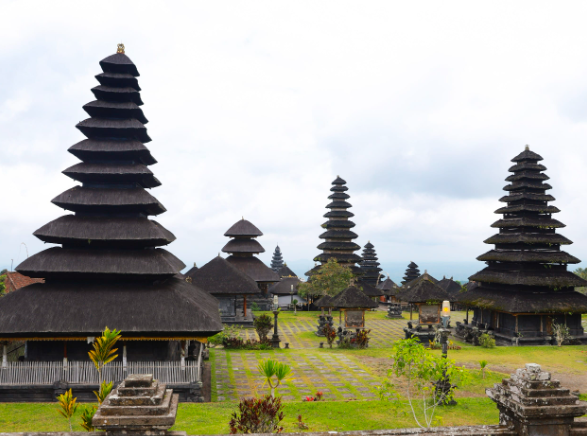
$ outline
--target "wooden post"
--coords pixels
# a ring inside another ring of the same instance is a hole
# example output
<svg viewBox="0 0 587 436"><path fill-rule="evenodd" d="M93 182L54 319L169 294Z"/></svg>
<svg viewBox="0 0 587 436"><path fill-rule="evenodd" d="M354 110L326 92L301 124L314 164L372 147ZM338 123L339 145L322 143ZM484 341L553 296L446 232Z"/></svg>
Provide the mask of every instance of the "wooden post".
<svg viewBox="0 0 587 436"><path fill-rule="evenodd" d="M2 359L2 368L7 368L8 364L7 357L7 345L5 344L3 344Z"/></svg>
<svg viewBox="0 0 587 436"><path fill-rule="evenodd" d="M123 363L123 371L125 378L127 374L127 348L126 344L124 345L123 346L123 355L122 359Z"/></svg>
<svg viewBox="0 0 587 436"><path fill-rule="evenodd" d="M181 363L181 369L182 371L185 370L185 360L186 348L187 341L180 341L181 353L180 361Z"/></svg>
<svg viewBox="0 0 587 436"><path fill-rule="evenodd" d="M342 327L342 309L339 309L339 327Z"/></svg>
<svg viewBox="0 0 587 436"><path fill-rule="evenodd" d="M410 302L410 321L412 320L412 316L413 306Z"/></svg>
<svg viewBox="0 0 587 436"><path fill-rule="evenodd" d="M466 314L466 319L468 325L469 323L469 308L467 305Z"/></svg>
<svg viewBox="0 0 587 436"><path fill-rule="evenodd" d="M245 319L247 315L247 296L246 294L242 297L244 297L244 312L243 312Z"/></svg>
<svg viewBox="0 0 587 436"><path fill-rule="evenodd" d="M518 333L518 315L515 315L515 333Z"/></svg>
<svg viewBox="0 0 587 436"><path fill-rule="evenodd" d="M68 342L64 341L64 349L63 366L63 367L64 372L67 368L68 359L67 356L67 343Z"/></svg>
<svg viewBox="0 0 587 436"><path fill-rule="evenodd" d="M199 344L198 363L198 372L197 370L198 377L197 381L200 381L202 370L201 364L203 351L205 344L199 342L198 344Z"/></svg>

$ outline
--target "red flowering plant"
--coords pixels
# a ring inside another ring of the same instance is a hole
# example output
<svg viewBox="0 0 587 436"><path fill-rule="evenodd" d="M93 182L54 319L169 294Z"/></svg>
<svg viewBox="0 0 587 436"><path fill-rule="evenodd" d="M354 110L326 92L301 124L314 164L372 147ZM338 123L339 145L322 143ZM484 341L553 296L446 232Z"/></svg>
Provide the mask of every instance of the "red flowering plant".
<svg viewBox="0 0 587 436"><path fill-rule="evenodd" d="M280 424L284 417L283 410L283 406L279 397L275 398L270 395L267 395L261 398L243 398L239 405L238 412L234 412L231 417L229 424L231 434L262 433L281 433L283 428Z"/></svg>
<svg viewBox="0 0 587 436"><path fill-rule="evenodd" d="M333 343L336 338L336 331L333 327L328 324L326 324L323 328L323 333L324 333L329 346L331 349Z"/></svg>

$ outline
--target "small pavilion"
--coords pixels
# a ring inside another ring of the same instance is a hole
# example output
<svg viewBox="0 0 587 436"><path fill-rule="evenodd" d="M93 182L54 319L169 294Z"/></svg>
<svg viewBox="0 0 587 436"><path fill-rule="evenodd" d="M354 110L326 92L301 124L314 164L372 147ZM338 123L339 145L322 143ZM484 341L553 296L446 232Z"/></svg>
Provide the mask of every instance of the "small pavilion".
<svg viewBox="0 0 587 436"><path fill-rule="evenodd" d="M339 309L339 324L342 328L342 315L344 312L344 327L351 329L361 329L365 327L365 310L370 309L377 308L378 304L365 294L362 290L355 286L349 286L331 299L330 303L330 307L337 308Z"/></svg>
<svg viewBox="0 0 587 436"><path fill-rule="evenodd" d="M417 307L419 316L418 323L422 325L435 325L440 323L440 314L442 302L449 299L449 294L442 288L433 282L430 276L425 272L420 278L414 281L409 285L405 286L399 296L401 300ZM412 308L410 311L410 320L412 320Z"/></svg>

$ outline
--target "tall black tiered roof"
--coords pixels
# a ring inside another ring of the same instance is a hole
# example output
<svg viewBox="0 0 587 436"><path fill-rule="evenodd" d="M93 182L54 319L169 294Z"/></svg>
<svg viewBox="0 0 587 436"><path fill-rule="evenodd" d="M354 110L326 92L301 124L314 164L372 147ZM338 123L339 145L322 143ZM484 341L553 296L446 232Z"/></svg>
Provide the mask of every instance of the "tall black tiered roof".
<svg viewBox="0 0 587 436"><path fill-rule="evenodd" d="M161 248L174 240L174 235L148 216L165 212L165 208L144 189L161 185L147 166L157 163L144 144L152 140L147 134L137 79L139 75L137 68L122 50L100 62L103 72L96 77L100 84L91 90L96 99L83 107L90 117L75 126L87 137L68 150L82 161L62 172L80 184L56 197L53 203L73 213L61 217L41 227L33 234L43 241L59 245L31 256L16 268L27 276L47 279L45 284L35 284L11 293L0 300L0 337L16 337L95 336L107 326L120 329L126 334L150 337L198 337L213 334L222 329L217 301L207 293L185 282L179 273L185 266L176 256ZM179 311L185 311L189 316L179 316Z"/></svg>
<svg viewBox="0 0 587 436"><path fill-rule="evenodd" d="M375 250L373 245L369 241L364 247L362 254L363 261L360 267L363 273L360 280L373 286L377 286L385 277L385 276L379 273L383 270L379 266L378 258Z"/></svg>
<svg viewBox="0 0 587 436"><path fill-rule="evenodd" d="M406 270L405 275L401 284L404 285L420 277L420 272L418 268L418 265L411 261Z"/></svg>
<svg viewBox="0 0 587 436"><path fill-rule="evenodd" d="M272 270L278 273L279 271L283 266L284 265L283 258L279 245L277 245L272 256L271 267Z"/></svg>
<svg viewBox="0 0 587 436"><path fill-rule="evenodd" d="M561 222L552 218L552 214L560 212L557 207L547 204L555 198L545 192L553 188L544 182L550 178L542 172L547 168L538 162L543 158L527 148L513 159L514 164L508 171L514 173L505 179L510 183L503 188L508 194L499 200L507 204L494 212L504 216L491 226L499 229L499 233L485 240L486 244L493 244L494 248L476 259L486 262L487 267L471 276L470 280L480 282L480 286L459 295L459 300L468 305L509 312L528 313L571 312L576 313L587 312L587 297L574 291L574 286L587 286L587 282L567 270L567 265L579 263L579 259L561 250L561 246L573 243L555 230L565 226Z"/></svg>
<svg viewBox="0 0 587 436"><path fill-rule="evenodd" d="M349 219L355 215L347 209L353 206L346 201L351 197L346 193L348 189L344 180L338 176L333 182L330 190L332 193L328 198L332 201L325 207L331 210L323 216L329 220L321 226L327 230L318 237L324 240L317 248L324 251L313 259L314 261L323 264L332 258L336 259L338 263L349 266L354 274L358 275L362 274L361 269L355 265L362 262L362 258L353 252L360 250L360 246L352 241L359 236L350 229L356 225ZM310 275L319 268L319 266L305 274Z"/></svg>
<svg viewBox="0 0 587 436"><path fill-rule="evenodd" d="M224 235L232 238L222 249L223 252L231 254L226 260L234 266L246 274L258 283L270 283L279 281L278 274L266 266L261 260L254 256L265 251L256 238L264 234L254 225L250 222L242 218L227 230Z"/></svg>

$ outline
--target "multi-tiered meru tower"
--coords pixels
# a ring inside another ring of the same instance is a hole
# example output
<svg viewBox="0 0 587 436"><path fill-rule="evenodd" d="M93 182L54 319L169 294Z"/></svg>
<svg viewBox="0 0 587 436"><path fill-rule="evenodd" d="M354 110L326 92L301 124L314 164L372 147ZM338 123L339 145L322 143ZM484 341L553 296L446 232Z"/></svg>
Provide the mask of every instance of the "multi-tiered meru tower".
<svg viewBox="0 0 587 436"><path fill-rule="evenodd" d="M332 201L325 207L331 210L323 216L329 220L321 226L327 230L318 237L324 240L317 248L324 251L313 259L315 262L326 263L329 259L334 258L341 264L350 267L353 273L357 275L361 275L362 271L356 264L362 262L362 258L354 252L360 249L360 246L352 241L359 236L351 230L356 224L349 219L355 215L348 210L352 205L346 201L351 197L347 193L346 181L338 176L332 183L331 194L328 198ZM310 276L321 267L318 265L305 274Z"/></svg>
<svg viewBox="0 0 587 436"><path fill-rule="evenodd" d="M405 275L402 282L401 281L402 286L420 277L420 270L418 269L418 265L411 261L406 270Z"/></svg>
<svg viewBox="0 0 587 436"><path fill-rule="evenodd" d="M499 233L484 241L495 248L476 258L487 263L486 268L470 277L472 281L479 282L480 286L459 295L460 302L474 307L473 324L494 330L497 339L523 344L550 344L557 325L566 325L574 339L587 342L581 323L581 313L587 313L587 297L575 291L574 287L587 285L586 281L567 270L567 265L579 263L579 259L561 250L561 246L573 243L555 230L565 226L561 222L552 218L552 214L560 212L557 207L547 204L555 198L545 192L552 187L544 182L550 178L542 172L547 168L538 162L543 158L527 148L511 161L516 164L509 169L513 174L506 178L509 183L504 189L508 194L500 199L506 206L495 211L504 216L491 226L499 229Z"/></svg>
<svg viewBox="0 0 587 436"><path fill-rule="evenodd" d="M274 251L272 258L271 264L271 268L274 272L279 273L279 270L283 267L284 263L282 254L279 246L277 245Z"/></svg>
<svg viewBox="0 0 587 436"><path fill-rule="evenodd" d="M71 212L39 228L34 235L46 243L57 244L28 258L17 267L18 272L31 277L45 278L46 283L31 285L11 293L0 299L0 340L26 340L25 360L87 360L91 340L107 327L121 330L125 356L130 360L179 360L180 345L191 339L201 340L222 330L217 301L207 293L186 282L178 273L186 266L171 253L161 248L174 240L174 235L148 216L165 212L163 205L146 191L161 184L147 167L157 163L144 143L152 141L146 131L136 67L119 46L118 52L99 62L103 72L96 77L100 84L91 90L97 99L83 106L90 117L75 126L88 138L70 147L69 151L82 161L62 172L79 184L54 198L52 203Z"/></svg>
<svg viewBox="0 0 587 436"><path fill-rule="evenodd" d="M363 261L360 267L363 273L360 281L366 283L372 286L376 286L385 279L384 275L379 273L383 270L379 266L378 257L373 245L369 241L364 247L362 254Z"/></svg>

